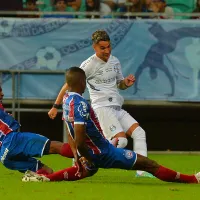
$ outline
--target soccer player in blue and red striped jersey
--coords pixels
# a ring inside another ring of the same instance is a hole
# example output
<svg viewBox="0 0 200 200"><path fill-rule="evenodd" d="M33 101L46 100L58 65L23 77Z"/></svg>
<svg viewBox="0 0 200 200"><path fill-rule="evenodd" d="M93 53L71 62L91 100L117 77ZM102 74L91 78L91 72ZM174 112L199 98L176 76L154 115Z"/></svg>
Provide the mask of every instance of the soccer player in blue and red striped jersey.
<svg viewBox="0 0 200 200"><path fill-rule="evenodd" d="M200 173L193 175L185 175L160 165L155 161L129 150L114 147L108 140L106 140L99 125L99 123L92 109L87 100L82 97L86 86L86 78L85 73L81 68L73 67L67 71L66 80L69 89L63 100L63 116L66 123L69 142L73 152L77 165L48 175L39 175L29 171L23 176L22 181L63 181L61 180L71 181L78 180L95 174L99 168L116 168L130 170L142 170L150 173L159 179L168 182L191 183L199 183L200 179Z"/></svg>
<svg viewBox="0 0 200 200"><path fill-rule="evenodd" d="M14 119L12 115L6 112L3 106L2 101L4 94L0 85L0 159L2 164L7 168L13 170L17 170L21 172L25 172L26 170L30 170L39 173L47 174L53 172L53 170L47 166L42 163L34 157L41 157L48 154L59 154L63 156L72 158L73 154L69 145L69 144L56 141L52 141L46 137L41 135L29 132L17 132L20 127L19 122Z"/></svg>

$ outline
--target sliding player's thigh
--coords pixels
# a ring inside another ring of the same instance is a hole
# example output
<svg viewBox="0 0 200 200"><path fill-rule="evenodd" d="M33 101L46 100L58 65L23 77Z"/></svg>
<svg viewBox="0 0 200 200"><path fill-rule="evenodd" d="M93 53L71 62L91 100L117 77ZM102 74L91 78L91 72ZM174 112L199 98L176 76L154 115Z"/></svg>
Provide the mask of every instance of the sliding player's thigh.
<svg viewBox="0 0 200 200"><path fill-rule="evenodd" d="M110 144L108 153L104 154L100 160L101 160L101 166L99 167L106 168L115 168L131 170L134 165L137 159L137 154L133 151L128 150L120 148L117 148Z"/></svg>
<svg viewBox="0 0 200 200"><path fill-rule="evenodd" d="M4 157L14 158L19 156L20 154L20 159L22 156L27 157L40 157L42 156L46 146L48 144L49 140L49 139L44 136L37 134L29 132L13 132L6 136L6 137L3 142L1 149L2 154L4 154Z"/></svg>

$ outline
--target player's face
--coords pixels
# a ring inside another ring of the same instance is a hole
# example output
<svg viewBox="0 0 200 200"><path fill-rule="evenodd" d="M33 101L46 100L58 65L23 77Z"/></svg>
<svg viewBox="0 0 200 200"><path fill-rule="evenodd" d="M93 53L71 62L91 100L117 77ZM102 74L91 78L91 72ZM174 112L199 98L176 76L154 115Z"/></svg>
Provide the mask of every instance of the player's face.
<svg viewBox="0 0 200 200"><path fill-rule="evenodd" d="M0 88L0 102L2 100L4 95L1 87Z"/></svg>
<svg viewBox="0 0 200 200"><path fill-rule="evenodd" d="M93 47L96 53L97 57L98 57L104 61L107 62L110 56L111 52L111 45L110 41L101 41L98 43L93 45Z"/></svg>

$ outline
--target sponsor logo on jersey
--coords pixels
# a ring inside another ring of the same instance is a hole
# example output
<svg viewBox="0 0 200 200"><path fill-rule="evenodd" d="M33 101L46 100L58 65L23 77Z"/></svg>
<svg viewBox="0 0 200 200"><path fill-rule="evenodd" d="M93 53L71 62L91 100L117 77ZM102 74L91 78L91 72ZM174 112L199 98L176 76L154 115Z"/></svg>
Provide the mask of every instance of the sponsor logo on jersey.
<svg viewBox="0 0 200 200"><path fill-rule="evenodd" d="M84 101L80 101L80 106L79 104L78 110L80 114L82 117L87 118L89 117L87 110L87 105Z"/></svg>
<svg viewBox="0 0 200 200"><path fill-rule="evenodd" d="M68 172L64 172L63 175L64 175L64 179L67 180L68 180Z"/></svg>
<svg viewBox="0 0 200 200"><path fill-rule="evenodd" d="M112 125L111 124L110 129L111 131L115 131L116 130L116 126Z"/></svg>
<svg viewBox="0 0 200 200"><path fill-rule="evenodd" d="M128 159L132 159L133 157L133 152L129 150L125 150L125 157Z"/></svg>
<svg viewBox="0 0 200 200"><path fill-rule="evenodd" d="M114 98L110 97L108 98L109 102L112 102L113 99Z"/></svg>

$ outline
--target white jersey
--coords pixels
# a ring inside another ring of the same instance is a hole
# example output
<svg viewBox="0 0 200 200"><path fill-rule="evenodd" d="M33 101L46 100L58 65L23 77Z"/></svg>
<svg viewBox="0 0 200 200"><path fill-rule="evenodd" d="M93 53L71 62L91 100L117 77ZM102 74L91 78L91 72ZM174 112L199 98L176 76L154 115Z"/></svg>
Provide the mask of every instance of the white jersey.
<svg viewBox="0 0 200 200"><path fill-rule="evenodd" d="M87 85L90 95L91 103L93 108L95 109L100 107L109 106L119 106L121 107L124 101L123 97L120 95L118 90L117 85L120 81L124 79L121 69L121 66L119 60L115 57L111 55L110 56L109 61L105 62L99 58L94 54L86 60L81 64L80 68L84 70L86 75L87 81Z"/></svg>

